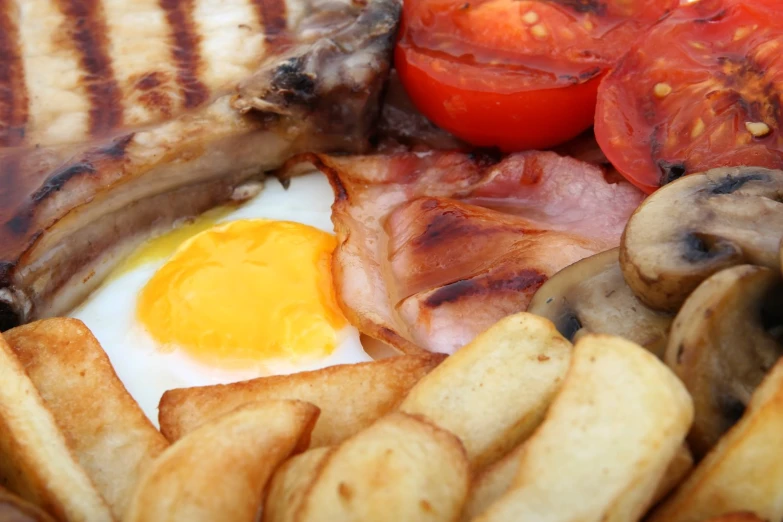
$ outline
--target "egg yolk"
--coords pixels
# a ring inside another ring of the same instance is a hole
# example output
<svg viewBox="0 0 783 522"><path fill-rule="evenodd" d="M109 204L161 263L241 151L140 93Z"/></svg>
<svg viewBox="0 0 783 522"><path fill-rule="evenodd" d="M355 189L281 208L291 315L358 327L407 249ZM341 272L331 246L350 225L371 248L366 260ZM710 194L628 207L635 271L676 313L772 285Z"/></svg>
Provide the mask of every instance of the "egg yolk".
<svg viewBox="0 0 783 522"><path fill-rule="evenodd" d="M331 274L331 255L336 245L334 236L300 223L263 220L240 220L211 228L192 237L184 243L144 286L137 300L136 316L154 339L162 345L183 350L191 356L214 366L237 368L277 358L293 359L325 357L336 348L339 332L347 323L335 300Z"/></svg>

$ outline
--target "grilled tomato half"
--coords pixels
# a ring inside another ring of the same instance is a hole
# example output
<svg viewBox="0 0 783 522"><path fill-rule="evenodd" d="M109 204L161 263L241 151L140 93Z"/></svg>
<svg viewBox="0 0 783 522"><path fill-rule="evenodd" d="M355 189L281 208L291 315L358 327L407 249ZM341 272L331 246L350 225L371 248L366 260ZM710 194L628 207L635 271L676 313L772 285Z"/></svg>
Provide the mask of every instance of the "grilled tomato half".
<svg viewBox="0 0 783 522"><path fill-rule="evenodd" d="M596 138L604 154L627 179L648 193L684 175L717 167L746 165L783 169L783 138L781 134L781 106L783 102L783 0L701 0L680 8L652 28L630 50L602 83L599 90L595 124Z"/></svg>
<svg viewBox="0 0 783 522"><path fill-rule="evenodd" d="M401 80L418 109L438 125L474 145L499 147L506 151L551 147L574 137L593 124L597 88L601 79L642 32L679 4L679 0L405 0L402 27L394 61Z"/></svg>

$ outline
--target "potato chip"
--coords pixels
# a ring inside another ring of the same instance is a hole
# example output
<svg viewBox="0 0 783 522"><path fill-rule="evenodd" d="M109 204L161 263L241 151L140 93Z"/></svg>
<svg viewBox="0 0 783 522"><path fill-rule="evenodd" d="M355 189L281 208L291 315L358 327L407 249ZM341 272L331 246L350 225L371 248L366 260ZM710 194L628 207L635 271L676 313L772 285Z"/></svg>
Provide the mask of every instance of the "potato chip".
<svg viewBox="0 0 783 522"><path fill-rule="evenodd" d="M482 471L473 482L466 506L461 519L466 522L481 514L510 488L520 467L522 457L525 447L524 442L496 463ZM667 495L682 481L693 466L693 458L685 443L679 449L668 466L654 493L651 505L655 504Z"/></svg>
<svg viewBox="0 0 783 522"><path fill-rule="evenodd" d="M107 356L93 335L81 321L73 319L54 318L18 327L6 332L6 339L27 372L64 435L73 454L112 509L116 518L121 518L140 475L169 444L150 422L119 380Z"/></svg>
<svg viewBox="0 0 783 522"><path fill-rule="evenodd" d="M655 505L663 499L677 487L687 476L692 471L694 462L692 454L687 445L683 444L677 452L668 467L657 487L651 505Z"/></svg>
<svg viewBox="0 0 783 522"><path fill-rule="evenodd" d="M509 490L476 519L483 522L529 521L588 522L592 521L621 522L639 519L649 505L656 488L668 465L682 444L693 418L693 404L683 385L665 365L644 348L619 338L603 335L585 335L574 347L571 363L562 388L552 404L542 425L526 443L519 469Z"/></svg>
<svg viewBox="0 0 783 522"><path fill-rule="evenodd" d="M461 512L469 486L469 466L464 448L456 437L421 418L396 412L388 415L345 442L327 456L306 491L301 504L288 520L295 522L328 521L353 522L367 521L380 522L455 521Z"/></svg>
<svg viewBox="0 0 783 522"><path fill-rule="evenodd" d="M23 498L40 507L58 519L67 522L100 522L113 520L111 511L69 449L65 438L58 428L54 418L4 338L0 337L0 484Z"/></svg>
<svg viewBox="0 0 783 522"><path fill-rule="evenodd" d="M483 470L473 481L466 505L462 515L462 521L468 522L485 511L510 488L519 469L525 446L523 442L501 459Z"/></svg>
<svg viewBox="0 0 783 522"><path fill-rule="evenodd" d="M142 478L131 500L125 522L162 522L178 520L193 522L225 520L236 522L255 522L260 511L265 485L276 467L292 453L306 449L311 430L318 416L318 407L299 401L284 401L280 400L245 404L236 410L203 425L175 443L160 456Z"/></svg>
<svg viewBox="0 0 783 522"><path fill-rule="evenodd" d="M753 394L744 415L719 441L705 457L680 487L651 515L650 522L698 522L727 513L747 511L754 513L763 519L774 521L783 520L783 459L781 455L779 438L783 430L783 359L776 364Z"/></svg>
<svg viewBox="0 0 783 522"><path fill-rule="evenodd" d="M520 313L501 320L447 359L415 385L400 406L400 410L409 413L423 415L439 426L458 436L464 445L473 469L479 469L494 462L531 434L540 423L548 406L561 384L567 369L572 345L561 336L549 320L528 313Z"/></svg>
<svg viewBox="0 0 783 522"><path fill-rule="evenodd" d="M36 506L1 488L0 489L0 522L54 522L54 519L47 513Z"/></svg>
<svg viewBox="0 0 783 522"><path fill-rule="evenodd" d="M282 465L272 477L264 505L263 522L292 522L304 499L304 495L317 475L330 452L334 451L334 447L319 447L307 451L291 458Z"/></svg>
<svg viewBox="0 0 783 522"><path fill-rule="evenodd" d="M163 395L159 408L160 431L172 442L203 423L250 401L273 399L294 399L313 403L321 409L321 414L312 435L311 446L316 447L337 444L368 426L374 421L395 408L414 384L444 359L445 355L432 354L420 356L401 356L372 362L334 366L314 371L261 378L232 384L171 390Z"/></svg>

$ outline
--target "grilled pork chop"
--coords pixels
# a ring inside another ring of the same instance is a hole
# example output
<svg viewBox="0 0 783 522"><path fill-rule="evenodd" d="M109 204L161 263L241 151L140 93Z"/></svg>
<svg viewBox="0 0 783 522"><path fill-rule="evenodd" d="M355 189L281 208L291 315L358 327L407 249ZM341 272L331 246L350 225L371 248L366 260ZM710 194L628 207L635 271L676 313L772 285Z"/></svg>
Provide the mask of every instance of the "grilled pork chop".
<svg viewBox="0 0 783 522"><path fill-rule="evenodd" d="M0 328L5 329L22 322L66 312L92 290L121 257L152 233L232 199L244 199L257 190L264 172L280 166L288 157L303 151L363 151L378 113L378 102L387 73L400 9L398 0L179 0L0 0Z"/></svg>

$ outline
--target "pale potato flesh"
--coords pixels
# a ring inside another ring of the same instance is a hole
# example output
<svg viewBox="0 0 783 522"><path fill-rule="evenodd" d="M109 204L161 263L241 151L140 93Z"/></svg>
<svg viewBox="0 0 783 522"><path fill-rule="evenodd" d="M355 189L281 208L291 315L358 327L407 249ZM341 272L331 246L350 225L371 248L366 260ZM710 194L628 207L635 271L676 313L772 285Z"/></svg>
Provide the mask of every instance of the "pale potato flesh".
<svg viewBox="0 0 783 522"><path fill-rule="evenodd" d="M54 318L14 328L5 334L11 348L21 362L67 440L69 447L78 461L112 509L115 517L119 519L127 507L127 503L140 476L168 446L168 442L146 417L117 376L107 356L96 339L82 322L74 319Z"/></svg>
<svg viewBox="0 0 783 522"><path fill-rule="evenodd" d="M221 520L237 522L255 522L262 506L263 492L267 482L278 465L290 455L306 448L311 431L318 415L318 408L308 403L282 400L251 403L206 424L176 442L157 459L143 477L131 499L125 522L171 522L175 521L202 522Z"/></svg>
<svg viewBox="0 0 783 522"><path fill-rule="evenodd" d="M114 520L109 508L69 449L65 438L59 429L53 416L4 338L0 335L0 483L24 499L42 508L54 516L67 522L97 522Z"/></svg>
<svg viewBox="0 0 783 522"><path fill-rule="evenodd" d="M501 320L443 362L414 386L400 406L400 410L409 413L423 415L439 426L458 436L464 445L473 468L479 469L496 461L520 442L529 436L542 420L547 407L559 388L566 373L571 352L571 344L561 336L549 320L528 313L519 313Z"/></svg>
<svg viewBox="0 0 783 522"><path fill-rule="evenodd" d="M263 512L263 522L292 522L301 505L310 486L323 466L327 457L335 449L328 447L321 447L312 449L288 459L275 473L270 482Z"/></svg>
<svg viewBox="0 0 783 522"><path fill-rule="evenodd" d="M668 467L664 475L659 482L652 500L651 505L655 505L662 500L676 488L688 475L693 470L694 464L694 458L687 444L683 444L670 462Z"/></svg>
<svg viewBox="0 0 783 522"><path fill-rule="evenodd" d="M526 445L522 443L500 460L482 471L473 481L467 503L462 515L462 521L467 522L481 514L493 503L509 490L521 466ZM657 486L650 505L654 505L666 496L681 483L693 467L693 457L686 444L683 444L672 459Z"/></svg>
<svg viewBox="0 0 783 522"><path fill-rule="evenodd" d="M333 366L314 371L260 378L231 384L169 390L162 396L159 408L159 418L162 433L171 441L178 439L207 421L250 401L277 399L293 399L312 403L320 408L321 413L312 435L311 447L337 444L365 428L377 419L396 408L414 384L442 361L446 356L439 354L428 354L420 356L400 356L373 362Z"/></svg>
<svg viewBox="0 0 783 522"><path fill-rule="evenodd" d="M779 458L780 452L780 435L783 431L783 361L779 361L753 394L750 402L741 420L724 435L671 497L653 513L648 522L700 522L709 518L740 511L752 512L766 520L777 521L783 519L783 459Z"/></svg>
<svg viewBox="0 0 783 522"><path fill-rule="evenodd" d="M466 505L462 515L462 521L467 522L481 514L492 504L508 491L513 483L520 466L525 449L525 443L523 442L500 460L480 472L473 481Z"/></svg>
<svg viewBox="0 0 783 522"><path fill-rule="evenodd" d="M483 522L529 521L544 522L622 522L639 519L649 505L666 468L681 446L692 420L693 408L691 400L681 383L667 367L644 348L619 338L601 335L585 335L574 347L571 363L562 388L552 404L543 423L526 444L519 469L509 490L475 520Z"/></svg>
<svg viewBox="0 0 783 522"><path fill-rule="evenodd" d="M456 437L423 419L396 412L388 415L360 433L346 441L328 456L306 492L303 502L291 520L295 522L326 521L355 522L424 522L455 521L459 516L467 495L470 471L464 448Z"/></svg>

